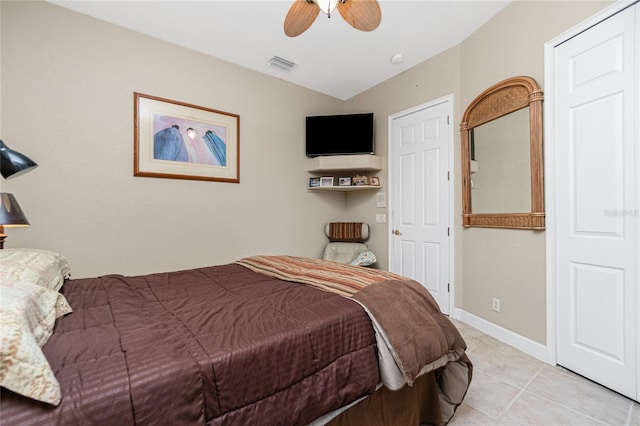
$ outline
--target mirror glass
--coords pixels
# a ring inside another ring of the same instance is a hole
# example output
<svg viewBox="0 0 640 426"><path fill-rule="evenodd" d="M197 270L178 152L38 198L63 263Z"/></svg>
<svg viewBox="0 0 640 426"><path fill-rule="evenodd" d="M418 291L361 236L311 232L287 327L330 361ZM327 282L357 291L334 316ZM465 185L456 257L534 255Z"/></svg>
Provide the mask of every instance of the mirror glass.
<svg viewBox="0 0 640 426"><path fill-rule="evenodd" d="M527 107L471 129L470 140L471 199L472 213L500 213L504 212L523 213L531 211L531 192L529 128L529 108Z"/></svg>

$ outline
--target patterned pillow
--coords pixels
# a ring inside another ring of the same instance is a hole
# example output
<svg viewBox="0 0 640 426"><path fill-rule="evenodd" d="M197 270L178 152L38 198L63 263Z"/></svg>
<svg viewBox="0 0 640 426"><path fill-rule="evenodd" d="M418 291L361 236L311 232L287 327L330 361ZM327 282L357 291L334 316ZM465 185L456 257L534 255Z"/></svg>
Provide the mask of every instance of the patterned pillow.
<svg viewBox="0 0 640 426"><path fill-rule="evenodd" d="M55 405L59 404L61 400L60 387L41 349L51 335L56 318L72 311L64 296L56 291L26 282L3 279L0 288L0 328L2 332L0 339L0 385L24 396Z"/></svg>
<svg viewBox="0 0 640 426"><path fill-rule="evenodd" d="M70 268L66 259L57 253L45 250L25 248L19 249L8 249L0 250L0 282L4 282L7 279L23 282L27 282L38 285L57 291L61 288L65 279L70 277Z"/></svg>
<svg viewBox="0 0 640 426"><path fill-rule="evenodd" d="M349 264L356 266L368 266L373 264L376 263L377 259L375 255L372 251L365 251L361 253Z"/></svg>

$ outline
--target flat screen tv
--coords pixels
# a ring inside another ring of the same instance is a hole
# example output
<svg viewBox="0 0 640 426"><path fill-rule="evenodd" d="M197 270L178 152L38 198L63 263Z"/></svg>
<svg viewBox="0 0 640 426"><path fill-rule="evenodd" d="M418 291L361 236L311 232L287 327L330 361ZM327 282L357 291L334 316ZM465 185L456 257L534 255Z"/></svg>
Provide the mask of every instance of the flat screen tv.
<svg viewBox="0 0 640 426"><path fill-rule="evenodd" d="M370 154L374 154L374 122L373 113L312 116L306 117L306 156L311 157L333 155Z"/></svg>

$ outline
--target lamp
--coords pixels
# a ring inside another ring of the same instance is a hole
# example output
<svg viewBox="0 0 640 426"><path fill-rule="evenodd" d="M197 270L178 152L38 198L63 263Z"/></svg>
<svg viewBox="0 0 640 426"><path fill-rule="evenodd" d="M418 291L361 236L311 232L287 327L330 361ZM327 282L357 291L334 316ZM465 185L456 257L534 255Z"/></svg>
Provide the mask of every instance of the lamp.
<svg viewBox="0 0 640 426"><path fill-rule="evenodd" d="M19 176L32 170L38 166L34 161L21 153L11 149L0 139L0 171L5 180ZM4 234L4 227L19 227L28 226L29 223L12 193L0 193L0 249L4 249L4 242L6 238L6 234Z"/></svg>
<svg viewBox="0 0 640 426"><path fill-rule="evenodd" d="M6 179L14 178L31 170L38 166L34 161L21 153L11 149L0 139L0 168L2 176Z"/></svg>
<svg viewBox="0 0 640 426"><path fill-rule="evenodd" d="M13 194L9 193L0 193L0 249L4 249L4 241L6 237L4 233L4 226L11 227L21 227L28 226L29 223Z"/></svg>

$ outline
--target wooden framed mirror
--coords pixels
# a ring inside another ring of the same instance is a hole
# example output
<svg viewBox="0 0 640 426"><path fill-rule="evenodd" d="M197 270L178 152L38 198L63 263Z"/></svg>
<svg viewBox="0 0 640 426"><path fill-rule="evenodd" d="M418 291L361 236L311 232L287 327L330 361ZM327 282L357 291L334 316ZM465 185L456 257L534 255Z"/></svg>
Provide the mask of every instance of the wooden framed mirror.
<svg viewBox="0 0 640 426"><path fill-rule="evenodd" d="M524 75L507 79L492 86L479 95L466 109L461 125L462 165L462 195L463 227L482 227L541 230L545 228L543 169L542 111L543 93L535 80Z"/></svg>

